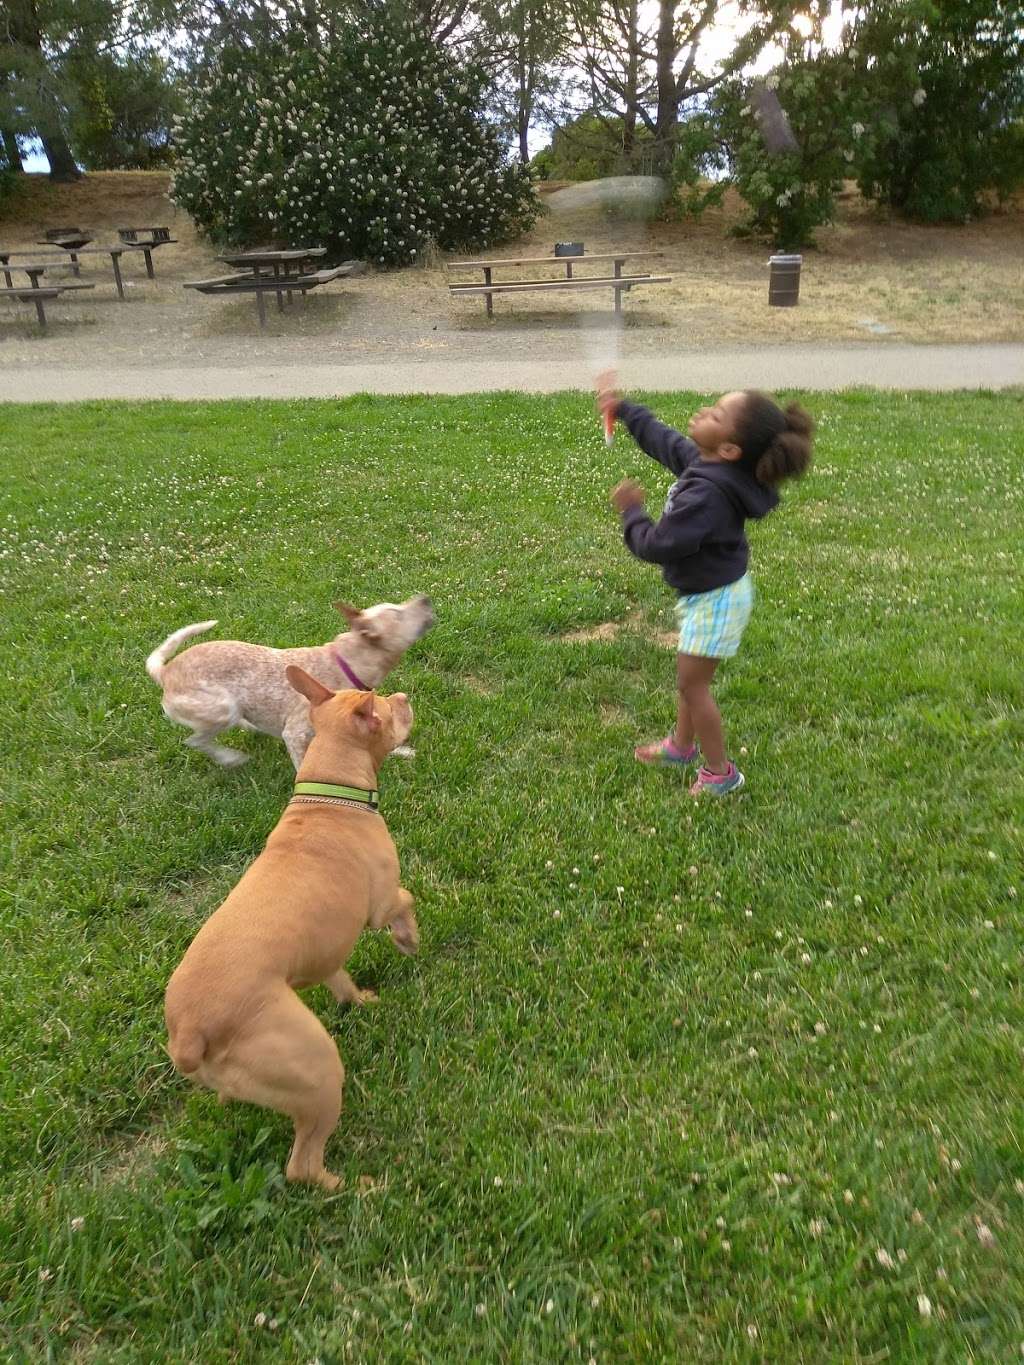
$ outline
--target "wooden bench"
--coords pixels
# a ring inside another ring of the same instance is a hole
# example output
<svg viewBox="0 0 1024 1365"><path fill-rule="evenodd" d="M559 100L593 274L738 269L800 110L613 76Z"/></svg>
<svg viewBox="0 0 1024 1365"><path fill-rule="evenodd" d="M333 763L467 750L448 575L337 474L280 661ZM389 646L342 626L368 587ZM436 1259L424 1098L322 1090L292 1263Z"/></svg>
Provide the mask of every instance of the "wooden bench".
<svg viewBox="0 0 1024 1365"><path fill-rule="evenodd" d="M449 262L449 270L462 269L483 270L484 283L449 283L450 298L467 294L484 295L487 316L493 316L493 294L498 293L544 292L562 290L612 289L614 294L614 313L622 312L621 293L645 285L670 282L672 277L647 274L623 275L623 266L627 261L662 256L662 252L619 252L588 255L518 258L510 258L488 261ZM492 273L497 267L554 265L565 266L566 276L561 279L538 279L495 281ZM574 276L573 265L613 262L613 274L609 276Z"/></svg>
<svg viewBox="0 0 1024 1365"><path fill-rule="evenodd" d="M55 286L38 287L29 286L25 287L0 288L0 298L13 302L33 303L36 308L38 319L41 329L46 329L46 319L43 305L45 301L52 301L58 298L63 291L63 287Z"/></svg>
<svg viewBox="0 0 1024 1365"><path fill-rule="evenodd" d="M362 261L347 261L338 266L304 273L273 275L260 274L255 271L215 277L205 280L186 282L183 287L209 295L255 294L260 326L266 327L265 295L269 292L279 294L297 292L304 296L310 291L336 279L360 273L363 268Z"/></svg>
<svg viewBox="0 0 1024 1365"><path fill-rule="evenodd" d="M62 260L15 265L10 264L6 254L0 254L1 268L8 288L15 288L12 272L19 271L28 275L31 287L38 289L40 276L57 266L64 269L66 263ZM86 290L95 288L94 284L77 281L61 280L57 286L61 291Z"/></svg>

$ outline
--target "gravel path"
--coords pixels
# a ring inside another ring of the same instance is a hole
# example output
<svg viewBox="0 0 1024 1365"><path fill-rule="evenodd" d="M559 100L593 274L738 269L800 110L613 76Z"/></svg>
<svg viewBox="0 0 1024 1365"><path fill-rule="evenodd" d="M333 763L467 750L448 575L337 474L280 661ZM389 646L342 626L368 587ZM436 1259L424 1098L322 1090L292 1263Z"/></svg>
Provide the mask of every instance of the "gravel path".
<svg viewBox="0 0 1024 1365"><path fill-rule="evenodd" d="M3 400L68 402L92 399L203 399L331 397L361 393L462 393L498 390L541 392L589 388L593 379L581 356L572 348L545 360L490 360L400 356L387 363L283 364L163 366L156 364L102 368L37 365L8 372ZM892 343L802 346L766 345L625 358L619 366L622 386L629 389L692 389L709 392L739 387L790 388L829 390L861 386L900 389L1002 388L1024 384L1024 343L920 346Z"/></svg>

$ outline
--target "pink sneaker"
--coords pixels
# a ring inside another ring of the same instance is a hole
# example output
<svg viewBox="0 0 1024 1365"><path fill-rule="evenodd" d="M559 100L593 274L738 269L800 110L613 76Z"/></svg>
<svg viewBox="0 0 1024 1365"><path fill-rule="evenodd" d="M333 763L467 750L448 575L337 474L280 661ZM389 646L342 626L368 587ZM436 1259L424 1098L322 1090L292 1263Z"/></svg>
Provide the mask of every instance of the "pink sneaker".
<svg viewBox="0 0 1024 1365"><path fill-rule="evenodd" d="M717 797L723 796L742 787L745 781L744 775L736 768L735 764L730 761L727 774L716 774L705 767L701 767L696 780L689 789L689 794L694 797L707 793Z"/></svg>
<svg viewBox="0 0 1024 1365"><path fill-rule="evenodd" d="M683 767L698 762L699 750L695 743L684 750L679 749L673 737L670 735L659 741L636 747L633 752L636 760L649 766Z"/></svg>

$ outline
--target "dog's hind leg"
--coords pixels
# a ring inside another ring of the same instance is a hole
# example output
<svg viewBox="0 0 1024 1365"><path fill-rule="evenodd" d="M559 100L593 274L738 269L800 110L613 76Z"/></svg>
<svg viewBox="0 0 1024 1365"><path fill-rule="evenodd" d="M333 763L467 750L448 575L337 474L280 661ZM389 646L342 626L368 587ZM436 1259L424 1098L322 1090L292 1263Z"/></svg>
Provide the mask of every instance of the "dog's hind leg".
<svg viewBox="0 0 1024 1365"><path fill-rule="evenodd" d="M187 746L199 750L221 766L236 767L248 761L249 756L241 751L216 743L216 736L230 726L239 722L238 706L228 693L205 692L197 696L176 696L164 699L163 710L169 719L192 729L193 733L185 742Z"/></svg>
<svg viewBox="0 0 1024 1365"><path fill-rule="evenodd" d="M337 1047L318 1019L289 987L284 987L261 1009L256 1026L232 1041L228 1055L205 1065L203 1081L225 1097L255 1103L287 1115L293 1120L295 1135L285 1174L288 1180L317 1184L331 1192L341 1181L324 1167L324 1146L337 1125L341 1110L344 1070Z"/></svg>
<svg viewBox="0 0 1024 1365"><path fill-rule="evenodd" d="M188 747L194 748L206 754L218 764L225 767L237 767L249 761L249 756L243 752L215 742L215 736L219 731L206 731L197 729L185 742Z"/></svg>

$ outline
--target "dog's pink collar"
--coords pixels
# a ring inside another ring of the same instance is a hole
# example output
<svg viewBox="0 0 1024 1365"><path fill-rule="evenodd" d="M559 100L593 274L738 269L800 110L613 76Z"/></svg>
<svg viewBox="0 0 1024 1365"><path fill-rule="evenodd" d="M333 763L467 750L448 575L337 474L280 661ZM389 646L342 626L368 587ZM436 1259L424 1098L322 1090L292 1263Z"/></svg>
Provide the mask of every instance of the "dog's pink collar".
<svg viewBox="0 0 1024 1365"><path fill-rule="evenodd" d="M338 652L335 650L333 653L333 658L343 673L355 689L362 691L371 691L372 689L362 682Z"/></svg>

